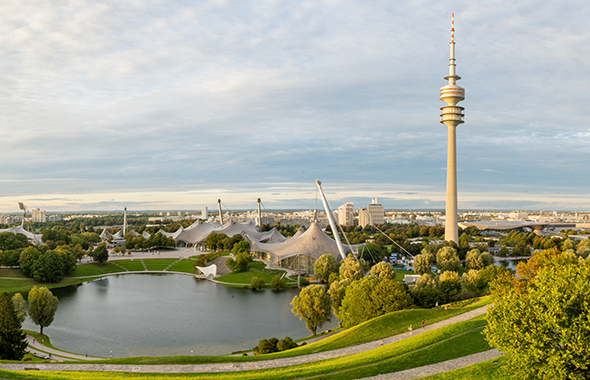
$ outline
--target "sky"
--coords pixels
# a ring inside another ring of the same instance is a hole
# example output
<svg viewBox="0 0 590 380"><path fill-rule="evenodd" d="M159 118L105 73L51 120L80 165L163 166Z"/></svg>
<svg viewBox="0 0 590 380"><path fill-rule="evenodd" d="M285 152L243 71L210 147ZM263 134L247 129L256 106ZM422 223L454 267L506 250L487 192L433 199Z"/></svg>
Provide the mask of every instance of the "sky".
<svg viewBox="0 0 590 380"><path fill-rule="evenodd" d="M55 0L11 0L0 2L0 212L17 212L19 201L48 211L155 210L197 210L204 206L215 209L219 198L228 210L254 209L259 196L266 210L321 208L314 181L319 178L333 208L350 201L364 208L374 196L388 209L445 209L447 128L439 122L439 91L448 72L451 13L455 12L456 70L466 91L464 123L457 128L458 192L459 210L590 210L590 26L590 3L584 1L534 0L442 1L434 0L318 1Z"/></svg>

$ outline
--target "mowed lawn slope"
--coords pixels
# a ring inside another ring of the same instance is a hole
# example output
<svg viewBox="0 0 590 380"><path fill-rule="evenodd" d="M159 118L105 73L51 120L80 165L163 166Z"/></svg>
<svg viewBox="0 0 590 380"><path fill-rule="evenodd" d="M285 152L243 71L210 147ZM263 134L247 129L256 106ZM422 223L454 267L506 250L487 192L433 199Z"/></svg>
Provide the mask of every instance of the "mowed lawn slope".
<svg viewBox="0 0 590 380"><path fill-rule="evenodd" d="M302 379L306 378L323 379L342 379L357 378L393 372L439 362L487 350L489 347L481 332L486 323L485 318L481 316L470 320L450 325L371 350L343 357L281 368L239 372L178 374L157 374L78 372L18 372L0 371L0 378L9 379L106 379L228 379L244 380L265 379Z"/></svg>

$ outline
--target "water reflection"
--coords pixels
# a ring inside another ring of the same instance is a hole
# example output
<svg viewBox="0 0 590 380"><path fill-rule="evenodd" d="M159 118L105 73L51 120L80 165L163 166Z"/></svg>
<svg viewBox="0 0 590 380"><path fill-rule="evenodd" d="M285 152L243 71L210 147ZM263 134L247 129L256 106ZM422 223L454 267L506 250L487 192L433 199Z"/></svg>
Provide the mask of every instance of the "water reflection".
<svg viewBox="0 0 590 380"><path fill-rule="evenodd" d="M304 323L291 313L290 300L299 292L295 289L277 292L268 290L254 292L248 289L230 288L189 276L168 274L134 274L113 276L75 286L52 290L61 299L53 324L45 329L56 346L66 350L94 356L110 356L111 350L114 357L152 355L173 355L190 354L191 350L197 355L225 354L253 346L262 338L290 336L294 339L309 335ZM39 330L28 319L24 324L26 329ZM324 329L336 327L338 323L335 317Z"/></svg>

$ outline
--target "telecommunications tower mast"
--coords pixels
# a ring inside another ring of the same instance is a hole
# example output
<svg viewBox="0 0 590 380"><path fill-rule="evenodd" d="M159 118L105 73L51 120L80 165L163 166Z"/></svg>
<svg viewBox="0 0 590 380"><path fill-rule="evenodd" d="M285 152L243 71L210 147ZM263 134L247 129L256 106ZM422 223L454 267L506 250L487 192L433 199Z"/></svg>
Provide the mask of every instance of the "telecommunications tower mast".
<svg viewBox="0 0 590 380"><path fill-rule="evenodd" d="M440 122L444 124L448 127L448 144L447 167L446 208L445 241L453 241L458 244L458 226L457 193L457 176L456 153L456 127L460 124L464 123L463 107L456 105L465 99L465 90L463 87L456 85L456 81L461 79L455 72L455 52L454 29L454 15L453 13L452 20L450 52L449 75L444 77L449 83L445 86L440 88L440 99L448 104L441 107Z"/></svg>

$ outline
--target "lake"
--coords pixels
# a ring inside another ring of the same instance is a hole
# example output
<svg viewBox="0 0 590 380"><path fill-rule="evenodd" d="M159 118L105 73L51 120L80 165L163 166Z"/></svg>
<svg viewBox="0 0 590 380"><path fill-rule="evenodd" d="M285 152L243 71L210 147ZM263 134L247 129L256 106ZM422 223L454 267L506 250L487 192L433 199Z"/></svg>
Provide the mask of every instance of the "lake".
<svg viewBox="0 0 590 380"><path fill-rule="evenodd" d="M53 345L61 349L91 356L112 357L177 355L201 355L213 355L226 354L256 346L260 339L275 337L280 339L286 336L296 339L312 334L305 328L305 322L292 315L290 303L293 297L299 293L297 289L275 291L268 289L261 291L227 287L186 275L172 274L125 274L105 277L78 285L51 290L61 300L53 323L43 331L50 336ZM27 318L22 327L39 332L39 327L35 325ZM336 327L339 321L333 316L331 321L318 331Z"/></svg>

